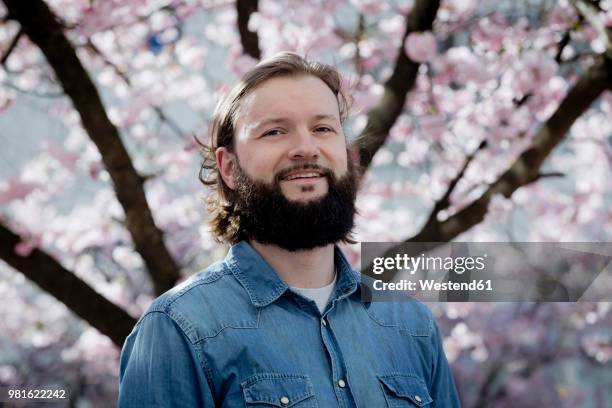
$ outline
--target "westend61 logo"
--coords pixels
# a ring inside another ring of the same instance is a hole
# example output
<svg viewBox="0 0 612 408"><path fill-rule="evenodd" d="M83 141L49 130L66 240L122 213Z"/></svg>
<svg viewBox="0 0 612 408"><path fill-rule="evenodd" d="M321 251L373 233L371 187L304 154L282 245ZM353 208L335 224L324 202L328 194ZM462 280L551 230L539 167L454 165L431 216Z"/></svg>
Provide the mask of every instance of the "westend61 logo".
<svg viewBox="0 0 612 408"><path fill-rule="evenodd" d="M408 273L413 277L418 271L427 275L431 272L440 273L453 273L456 277L460 277L466 272L480 272L485 270L486 253L481 256L426 256L423 252L418 256L411 256L405 253L399 253L392 256L375 257L372 262L372 273L377 276L387 272L400 272ZM374 281L372 286L375 291L437 291L463 291L467 292L476 291L493 291L491 279L472 279L463 282L459 282L448 279L444 281L429 278L414 280L402 279L396 282L386 282L380 279Z"/></svg>
<svg viewBox="0 0 612 408"><path fill-rule="evenodd" d="M406 271L413 275L418 271L452 271L458 274L462 274L467 271L472 271L474 270L481 271L485 270L485 262L487 254L480 256L456 257L427 256L424 254L414 257L407 254L397 254L393 257L375 257L372 264L372 272L378 275L388 271Z"/></svg>
<svg viewBox="0 0 612 408"><path fill-rule="evenodd" d="M362 282L368 289L365 293L364 300L371 301L401 300L415 298L425 301L540 301L568 302L577 301L612 301L612 243L590 242L574 243L500 242L406 242L402 243L361 242L361 261L365 278Z"/></svg>

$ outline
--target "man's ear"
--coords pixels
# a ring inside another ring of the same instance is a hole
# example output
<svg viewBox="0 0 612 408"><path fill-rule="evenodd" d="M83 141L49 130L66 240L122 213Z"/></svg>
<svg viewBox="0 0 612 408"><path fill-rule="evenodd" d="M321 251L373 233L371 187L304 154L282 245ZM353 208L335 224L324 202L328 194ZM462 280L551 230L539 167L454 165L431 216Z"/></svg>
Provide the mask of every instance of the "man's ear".
<svg viewBox="0 0 612 408"><path fill-rule="evenodd" d="M231 152L225 147L220 147L215 150L215 156L218 169L221 176L223 180L228 187L233 190L235 189L234 175L235 175L236 158L235 154Z"/></svg>

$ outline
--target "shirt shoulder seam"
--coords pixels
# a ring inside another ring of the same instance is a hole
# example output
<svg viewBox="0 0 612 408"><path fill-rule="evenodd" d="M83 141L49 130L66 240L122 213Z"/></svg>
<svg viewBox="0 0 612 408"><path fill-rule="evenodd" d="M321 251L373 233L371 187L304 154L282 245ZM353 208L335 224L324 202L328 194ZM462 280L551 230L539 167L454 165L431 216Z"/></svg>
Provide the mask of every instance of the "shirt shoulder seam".
<svg viewBox="0 0 612 408"><path fill-rule="evenodd" d="M140 325L143 320L147 317L154 314L161 314L167 317L174 323L179 330L181 335L185 340L185 341L193 351L196 355L201 366L204 372L206 380L211 391L214 396L214 383L212 379L212 372L206 363L203 354L199 349L198 342L195 343L191 341L184 329L174 316L170 314L164 310L155 309L146 312L139 321L137 325Z"/></svg>

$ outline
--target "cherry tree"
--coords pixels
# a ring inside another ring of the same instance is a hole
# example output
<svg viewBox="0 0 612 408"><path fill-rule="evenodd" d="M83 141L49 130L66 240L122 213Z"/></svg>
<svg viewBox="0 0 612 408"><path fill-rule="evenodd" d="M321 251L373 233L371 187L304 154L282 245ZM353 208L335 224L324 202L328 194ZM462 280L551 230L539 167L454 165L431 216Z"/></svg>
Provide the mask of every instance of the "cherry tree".
<svg viewBox="0 0 612 408"><path fill-rule="evenodd" d="M0 195L0 292L6 304L1 320L0 385L28 386L57 384L69 389L73 398L104 407L116 397L119 347L152 299L224 255L226 249L213 241L204 221L206 190L197 182L198 140L206 143L209 118L218 96L241 74L277 51L293 50L340 67L353 98L352 115L345 128L364 177L358 200L357 239L363 241L431 242L466 241L608 241L612 227L610 169L612 158L612 1L563 0L526 2L396 0L388 3L372 0L260 0L132 0L128 1L2 0L0 7L0 125L2 141ZM612 356L612 313L608 304L457 304L432 304L445 333L444 344L465 406L565 406L605 404ZM346 246L352 262L358 265L358 247Z"/></svg>

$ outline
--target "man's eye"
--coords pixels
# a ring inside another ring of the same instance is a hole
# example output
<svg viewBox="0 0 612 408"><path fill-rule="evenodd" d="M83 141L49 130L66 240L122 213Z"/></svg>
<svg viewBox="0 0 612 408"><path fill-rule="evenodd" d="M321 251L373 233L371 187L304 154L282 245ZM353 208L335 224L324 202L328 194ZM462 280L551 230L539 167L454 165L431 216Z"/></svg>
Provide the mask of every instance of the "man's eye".
<svg viewBox="0 0 612 408"><path fill-rule="evenodd" d="M271 136L280 135L282 133L281 130L277 129L273 129L264 133L262 136Z"/></svg>
<svg viewBox="0 0 612 408"><path fill-rule="evenodd" d="M316 132L331 132L334 130L330 127L326 126L320 126L315 129Z"/></svg>

